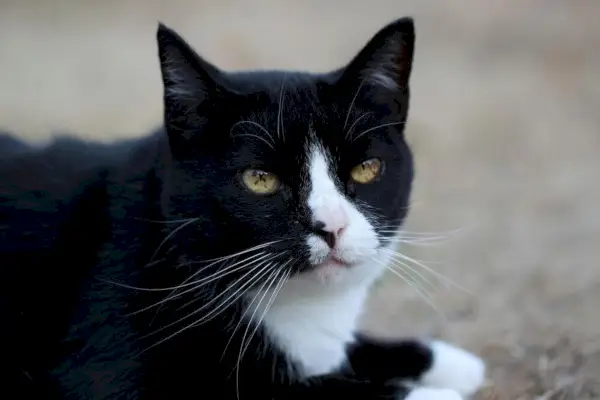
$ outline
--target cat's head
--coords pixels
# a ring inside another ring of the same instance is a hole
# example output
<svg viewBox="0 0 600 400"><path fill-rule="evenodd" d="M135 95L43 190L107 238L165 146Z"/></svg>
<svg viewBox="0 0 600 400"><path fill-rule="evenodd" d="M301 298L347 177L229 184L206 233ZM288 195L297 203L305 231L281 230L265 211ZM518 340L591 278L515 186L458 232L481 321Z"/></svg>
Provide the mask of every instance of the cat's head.
<svg viewBox="0 0 600 400"><path fill-rule="evenodd" d="M239 255L223 259L222 269L230 268L231 272L225 279L240 279L248 270L263 274L258 283L275 274L325 281L340 279L361 280L378 275L384 267L378 258L401 225L408 209L413 173L411 153L403 137L409 102L409 86L414 44L414 28L412 18L402 18L382 28L347 65L328 73L316 74L298 72L266 71L227 73L204 60L174 32L161 24L158 30L159 54L164 85L165 126L173 162L167 200L167 214L174 218L198 218L197 225L177 233L189 259Z"/></svg>

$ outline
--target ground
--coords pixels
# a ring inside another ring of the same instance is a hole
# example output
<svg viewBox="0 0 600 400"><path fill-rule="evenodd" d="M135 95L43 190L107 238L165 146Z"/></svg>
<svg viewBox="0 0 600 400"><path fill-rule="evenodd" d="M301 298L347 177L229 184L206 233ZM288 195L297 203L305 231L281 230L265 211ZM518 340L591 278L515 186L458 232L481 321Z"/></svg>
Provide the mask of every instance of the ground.
<svg viewBox="0 0 600 400"><path fill-rule="evenodd" d="M161 118L160 81L154 37L158 18L178 30L205 56L226 69L274 67L321 70L339 66L387 21L408 14L416 18L417 47L413 81L413 100L408 135L416 155L418 167L412 211L406 228L412 231L442 233L448 238L427 246L404 246L402 251L458 284L452 285L417 266L420 290L429 293L429 300L391 273L376 290L365 318L365 328L389 336L420 334L441 337L483 355L490 367L490 384L479 399L600 399L600 277L600 80L596 75L600 67L600 5L597 0L558 1L546 0L467 1L443 2L430 0L314 1L234 0L161 2L157 0L28 2L7 0L0 5L0 88L0 125L33 140L46 139L51 133L64 132L104 139L137 135L156 125Z"/></svg>

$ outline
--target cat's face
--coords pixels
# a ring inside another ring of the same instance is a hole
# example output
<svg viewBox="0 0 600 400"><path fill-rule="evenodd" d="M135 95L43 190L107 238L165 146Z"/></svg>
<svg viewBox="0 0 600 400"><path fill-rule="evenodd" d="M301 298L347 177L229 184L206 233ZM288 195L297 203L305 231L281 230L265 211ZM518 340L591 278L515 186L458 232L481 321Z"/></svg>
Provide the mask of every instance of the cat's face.
<svg viewBox="0 0 600 400"><path fill-rule="evenodd" d="M185 247L189 257L224 256L241 252L245 254L223 261L223 270L243 261L240 265L264 273L258 284L274 274L324 281L346 276L362 279L376 274L385 267L377 259L401 224L407 212L413 172L411 153L403 138L409 100L408 80L410 75L414 41L413 25L411 19L402 19L382 29L347 66L327 74L280 72L225 73L203 60L172 31L162 25L158 30L159 50L165 87L165 122L174 163L167 212L178 218L200 218L198 227L184 234ZM239 279L247 270L232 268L226 279Z"/></svg>

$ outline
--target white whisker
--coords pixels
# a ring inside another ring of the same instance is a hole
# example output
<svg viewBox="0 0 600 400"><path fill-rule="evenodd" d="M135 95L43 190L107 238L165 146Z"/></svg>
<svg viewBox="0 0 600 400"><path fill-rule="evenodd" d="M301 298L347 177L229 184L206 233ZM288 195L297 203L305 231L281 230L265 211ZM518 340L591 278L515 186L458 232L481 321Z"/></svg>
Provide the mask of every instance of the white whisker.
<svg viewBox="0 0 600 400"><path fill-rule="evenodd" d="M265 139L260 136L254 134L246 133L242 133L244 134L239 134L234 136L240 137L245 136L249 137L253 137L263 142L269 146L272 150L275 150L275 147Z"/></svg>
<svg viewBox="0 0 600 400"><path fill-rule="evenodd" d="M346 139L353 134L355 128L359 121L361 121L363 118L372 114L372 112L367 112L355 119L355 120L348 130L346 131L345 138Z"/></svg>
<svg viewBox="0 0 600 400"><path fill-rule="evenodd" d="M183 283L179 285L170 287L154 288L148 288L140 287L107 280L101 278L97 278L105 282L113 284L124 288L141 291L155 292L164 291L175 290L190 286L195 285L206 280L211 277L206 277L195 281ZM255 255L249 257L243 260L239 261L228 268L230 268L240 264L250 259L260 256L260 259L266 258L273 253L267 253L263 251ZM216 262L211 264L204 267L198 271L193 274L193 276L196 276L203 270L218 263Z"/></svg>
<svg viewBox="0 0 600 400"><path fill-rule="evenodd" d="M285 135L283 127L283 116L282 114L283 110L284 90L286 78L286 75L284 74L280 90L278 109L277 120L277 136L282 138L282 141L285 137Z"/></svg>
<svg viewBox="0 0 600 400"><path fill-rule="evenodd" d="M373 260L384 266L392 273L398 277L404 282L408 284L412 289L424 299L427 304L431 306L434 310L444 318L446 318L445 314L439 309L425 288L422 288L414 278L407 277L404 275L406 272L398 266L393 267L379 260L375 259Z"/></svg>
<svg viewBox="0 0 600 400"><path fill-rule="evenodd" d="M410 286L441 316L446 320L446 315L439 309L431 297L428 292L427 292L416 284L415 282L408 279L403 275L393 268L390 268L388 265L387 269L394 274L399 277Z"/></svg>
<svg viewBox="0 0 600 400"><path fill-rule="evenodd" d="M275 150L275 141L272 136L268 131L268 130L261 125L256 122L248 120L237 121L231 128L230 131L230 135L233 137L239 137L244 136L253 137L264 142L266 144L272 149ZM269 139L265 139L264 137L254 134L245 132L240 134L234 134L232 129L243 123L250 124L260 129Z"/></svg>
<svg viewBox="0 0 600 400"><path fill-rule="evenodd" d="M144 350L140 354L145 352L154 347L159 345L185 331L188 329L207 322L211 320L217 316L243 296L248 289L242 291L244 288L248 288L257 280L268 273L273 266L273 262L266 265L252 277L245 282L225 300L221 302L218 306L206 315L163 339L155 343ZM146 338L185 320L200 312L221 296L219 295L198 309L174 322L162 327L155 331L141 337ZM246 274L240 278L235 282L241 282L249 274ZM235 297L241 290L242 293ZM252 269L250 272L254 272Z"/></svg>
<svg viewBox="0 0 600 400"><path fill-rule="evenodd" d="M392 122L383 124L367 129L363 131L351 140L355 141L357 140L364 135L375 130L386 127L398 125L407 123L404 121L395 121L397 122Z"/></svg>
<svg viewBox="0 0 600 400"><path fill-rule="evenodd" d="M197 263L210 262L221 261L225 260L253 251L267 247L273 244L281 242L286 239L282 239L273 241L263 243L259 245L251 247L236 253L221 257L203 260L196 261L190 262L194 264Z"/></svg>
<svg viewBox="0 0 600 400"><path fill-rule="evenodd" d="M385 248L381 249L389 253L393 256L398 257L408 262L410 262L420 267L451 285L460 290L470 295L473 295L473 293L456 283L452 280L446 276L434 270L422 263L410 257L403 254L390 249L385 249Z"/></svg>
<svg viewBox="0 0 600 400"><path fill-rule="evenodd" d="M250 262L247 262L250 257L235 263L209 276L187 284L184 287L193 286L179 293L171 293L163 299L151 305L145 307L130 314L133 315L143 312L191 292L195 292L207 284L215 281L223 277L244 269L251 267L256 268L278 257L284 253L277 254L270 257L270 252ZM182 288L183 286L178 286L175 290ZM237 266L242 263L245 263L239 266Z"/></svg>
<svg viewBox="0 0 600 400"><path fill-rule="evenodd" d="M258 321L254 323L255 327L245 344L244 338L246 335L248 329L251 325L256 312L260 307L264 298L279 275L279 273L277 274L267 288L261 299L257 305L251 317L241 342L236 371L236 388L239 400L239 368L241 360L249 347L252 339L261 325L272 304L291 273L291 270L284 273L277 283ZM288 265L293 259L289 259L286 263L279 267L279 271L283 272L284 267Z"/></svg>
<svg viewBox="0 0 600 400"><path fill-rule="evenodd" d="M438 287L429 279L421 273L419 271L408 264L398 259L393 256L391 256L393 261L399 264L394 264L394 266L396 266L400 268L404 267L415 274L417 276L424 282L428 284L434 291L438 291Z"/></svg>
<svg viewBox="0 0 600 400"><path fill-rule="evenodd" d="M222 360L226 353L230 344L233 339L235 334L239 328L244 319L244 318L251 308L252 304L256 301L258 297L263 290L274 274L278 273L278 269L274 269L271 273L265 280L261 286L256 292L251 302L246 306L245 310L240 317L230 336L230 338L227 343L224 347L222 354L221 359Z"/></svg>
<svg viewBox="0 0 600 400"><path fill-rule="evenodd" d="M251 316L248 321L245 329L241 339L240 347L240 351L239 351L235 369L236 371L236 391L237 397L239 400L239 375L240 365L242 358L242 350L244 347L246 339L249 329L253 323L253 319L255 315L271 287L275 282L277 277L282 271L281 269L277 269L277 273L269 280L269 284L266 289L263 293ZM252 341L252 336L248 337L248 342Z"/></svg>
<svg viewBox="0 0 600 400"><path fill-rule="evenodd" d="M360 83L358 88L352 99L347 111L347 113L344 124L343 129L344 130L346 130L347 124L357 98L365 83L367 79L363 78Z"/></svg>
<svg viewBox="0 0 600 400"><path fill-rule="evenodd" d="M156 256L164 244L170 239L178 232L189 225L200 220L197 218L193 218L172 230L160 243L150 259L153 260Z"/></svg>

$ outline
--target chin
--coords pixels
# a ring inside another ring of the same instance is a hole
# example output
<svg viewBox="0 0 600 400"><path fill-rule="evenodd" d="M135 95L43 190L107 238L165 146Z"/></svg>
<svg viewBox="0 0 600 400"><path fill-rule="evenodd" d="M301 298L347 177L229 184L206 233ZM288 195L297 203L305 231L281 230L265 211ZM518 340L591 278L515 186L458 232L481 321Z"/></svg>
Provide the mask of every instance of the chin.
<svg viewBox="0 0 600 400"><path fill-rule="evenodd" d="M368 288L384 273L389 257L375 249L367 251L362 251L361 254L369 254L369 256L356 257L350 257L340 260L333 260L315 263L311 263L311 267L303 272L291 279L295 281L294 285L304 285L313 287L317 290L339 291L354 290Z"/></svg>

